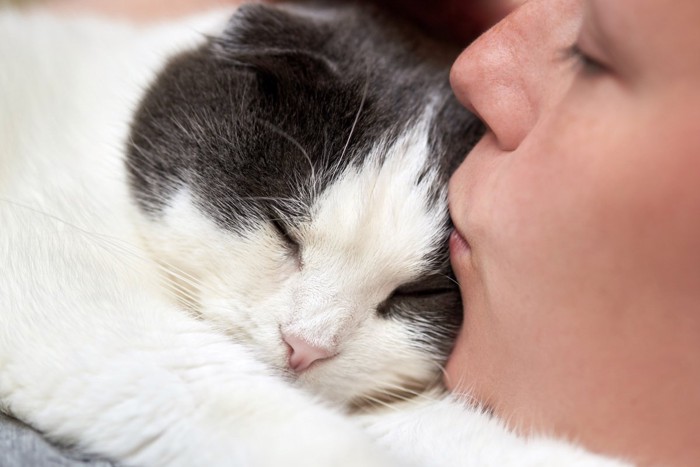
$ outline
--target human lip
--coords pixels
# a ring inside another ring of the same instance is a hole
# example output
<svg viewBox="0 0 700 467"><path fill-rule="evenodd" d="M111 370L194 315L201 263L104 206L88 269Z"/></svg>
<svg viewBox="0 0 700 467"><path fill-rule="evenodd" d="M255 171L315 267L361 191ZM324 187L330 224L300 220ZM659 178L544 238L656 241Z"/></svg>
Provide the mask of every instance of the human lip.
<svg viewBox="0 0 700 467"><path fill-rule="evenodd" d="M471 247L469 243L465 238L463 234L456 228L454 228L450 235L449 242L450 255L453 257L468 253L471 251Z"/></svg>

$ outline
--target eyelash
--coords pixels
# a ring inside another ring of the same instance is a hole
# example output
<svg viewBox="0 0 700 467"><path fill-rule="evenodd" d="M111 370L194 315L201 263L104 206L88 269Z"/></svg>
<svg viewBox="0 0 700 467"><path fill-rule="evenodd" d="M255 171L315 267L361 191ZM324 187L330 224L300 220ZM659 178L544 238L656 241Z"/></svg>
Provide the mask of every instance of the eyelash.
<svg viewBox="0 0 700 467"><path fill-rule="evenodd" d="M607 71L608 71L607 67L594 59L582 51L576 43L567 49L567 56L576 59L581 66L582 71L587 75L599 75Z"/></svg>

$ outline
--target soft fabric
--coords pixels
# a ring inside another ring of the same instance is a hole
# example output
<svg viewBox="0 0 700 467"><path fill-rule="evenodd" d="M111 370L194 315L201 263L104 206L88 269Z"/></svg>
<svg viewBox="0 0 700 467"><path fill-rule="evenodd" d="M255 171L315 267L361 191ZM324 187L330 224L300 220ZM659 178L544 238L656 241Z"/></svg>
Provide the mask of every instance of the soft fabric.
<svg viewBox="0 0 700 467"><path fill-rule="evenodd" d="M0 467L32 467L36 466L67 467L116 467L114 463L81 453L75 450L56 446L48 441L39 433L18 421L0 413Z"/></svg>

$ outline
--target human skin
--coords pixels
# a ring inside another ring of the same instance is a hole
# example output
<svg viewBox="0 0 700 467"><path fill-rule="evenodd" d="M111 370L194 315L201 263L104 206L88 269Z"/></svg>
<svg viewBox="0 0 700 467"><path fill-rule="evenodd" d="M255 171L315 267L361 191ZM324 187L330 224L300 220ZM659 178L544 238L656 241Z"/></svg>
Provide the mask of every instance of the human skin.
<svg viewBox="0 0 700 467"><path fill-rule="evenodd" d="M456 229L450 241L452 264L463 291L465 321L447 368L447 381L452 390L475 398L522 432L542 432L570 438L593 450L651 465L693 465L700 459L700 249L700 28L700 1L677 0L671 4L650 0L530 0L477 40L454 64L451 80L458 98L482 118L490 129L453 176L449 188L450 209ZM574 42L594 64L566 51Z"/></svg>

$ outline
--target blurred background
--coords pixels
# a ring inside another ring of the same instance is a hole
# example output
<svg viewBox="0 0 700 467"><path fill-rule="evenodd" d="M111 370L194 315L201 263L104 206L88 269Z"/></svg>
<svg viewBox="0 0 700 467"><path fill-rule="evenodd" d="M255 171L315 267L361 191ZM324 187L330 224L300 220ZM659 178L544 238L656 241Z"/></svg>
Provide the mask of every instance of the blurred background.
<svg viewBox="0 0 700 467"><path fill-rule="evenodd" d="M12 5L13 6L30 4L31 3L36 3L43 0L0 0L0 6L8 6Z"/></svg>

